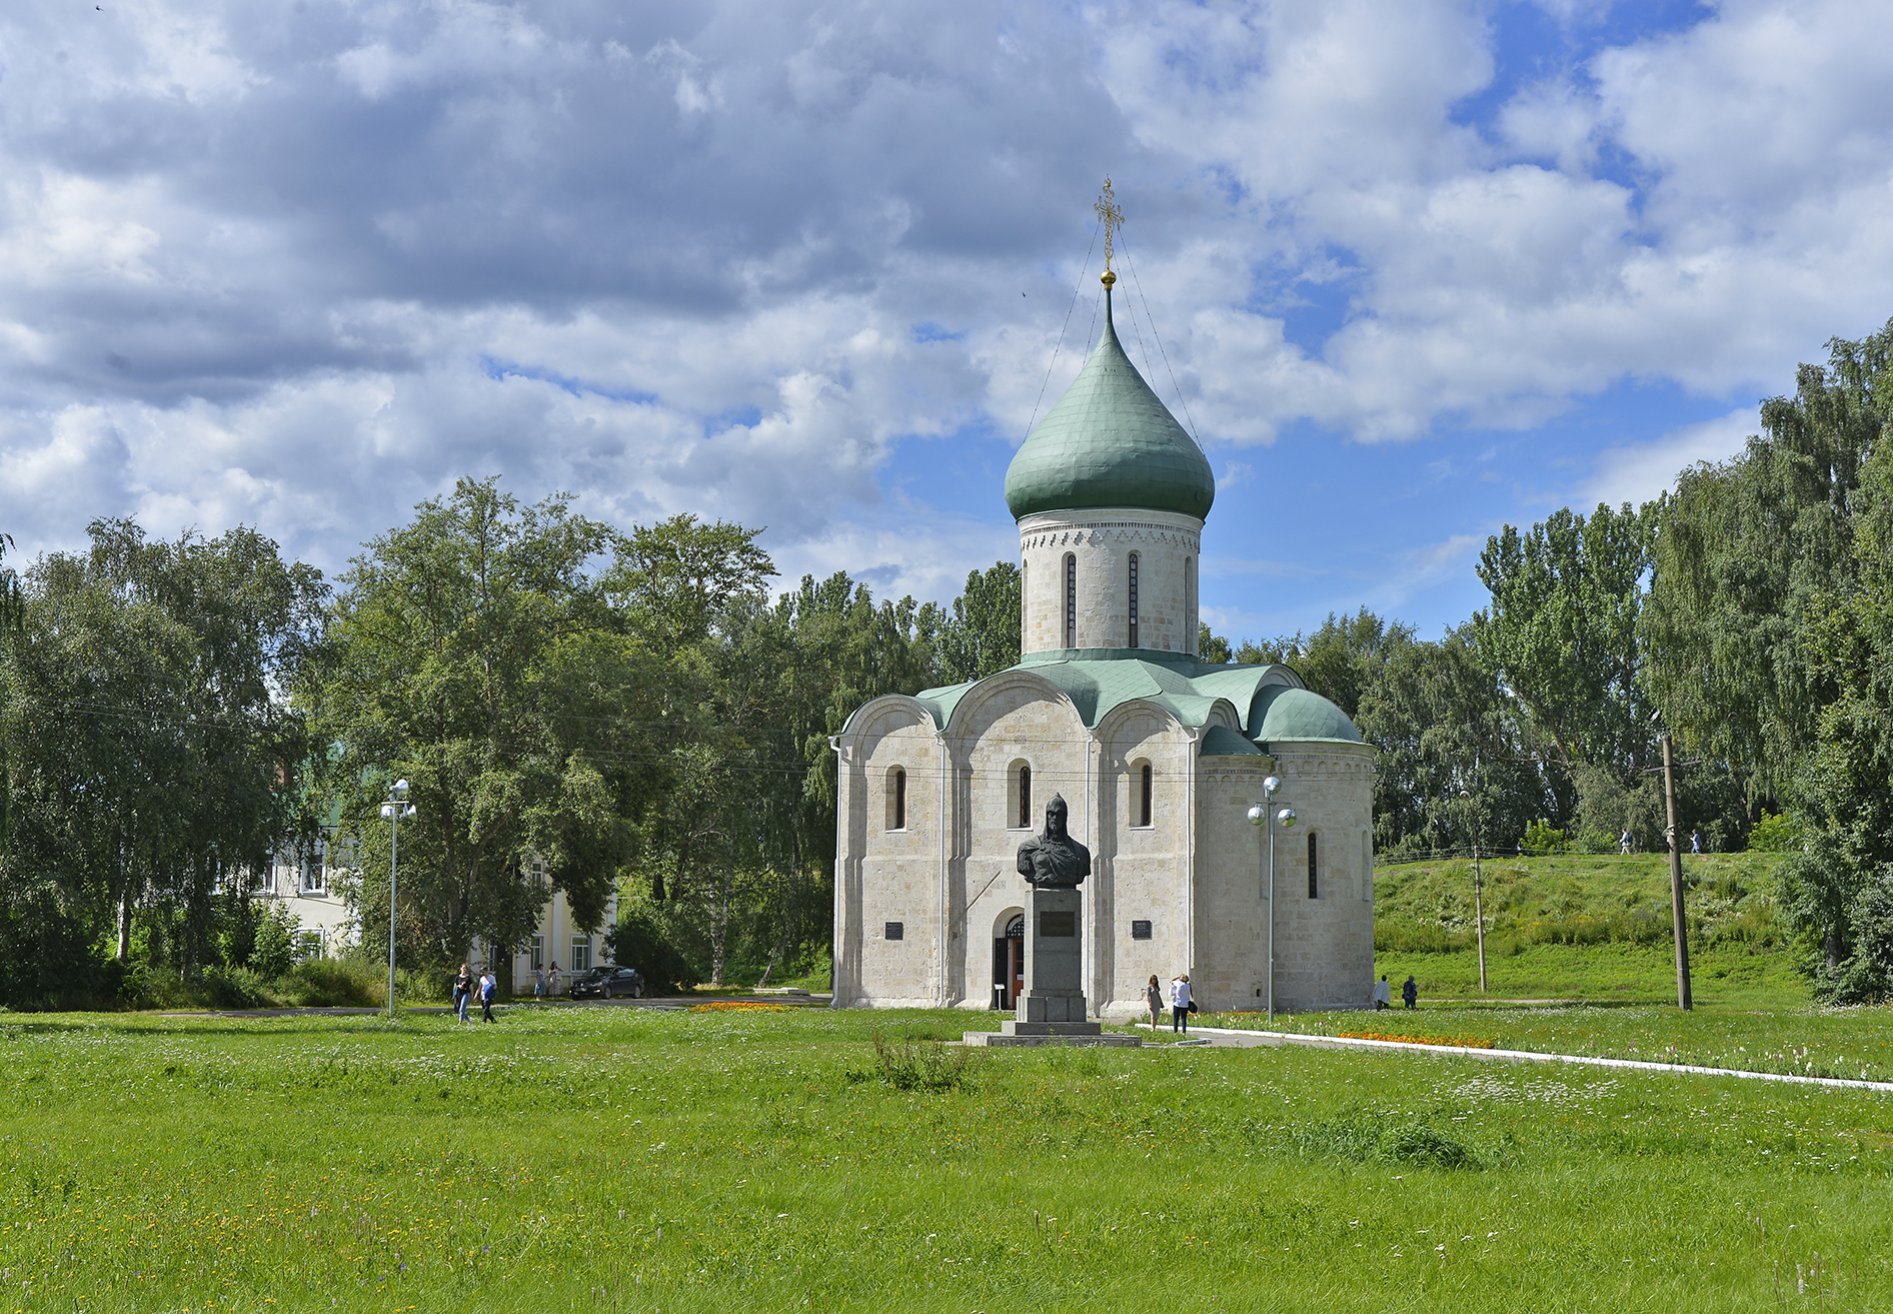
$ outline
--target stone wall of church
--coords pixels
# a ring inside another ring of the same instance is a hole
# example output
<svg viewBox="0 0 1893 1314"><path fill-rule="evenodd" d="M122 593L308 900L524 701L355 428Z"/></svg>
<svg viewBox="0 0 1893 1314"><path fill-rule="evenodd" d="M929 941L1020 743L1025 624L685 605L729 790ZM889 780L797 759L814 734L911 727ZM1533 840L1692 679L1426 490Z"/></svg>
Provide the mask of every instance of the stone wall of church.
<svg viewBox="0 0 1893 1314"><path fill-rule="evenodd" d="M1373 750L1361 745L1278 745L1272 770L1284 781L1273 807L1292 806L1298 815L1294 827L1275 831L1275 997L1278 1011L1363 1007L1371 990L1373 951L1370 830ZM1264 797L1260 780L1271 770L1268 758L1206 759L1197 797L1196 956L1193 977L1201 1005L1217 1009L1263 1009L1267 985L1267 829L1248 822L1247 808ZM1316 839L1316 887L1312 898L1308 886L1308 839Z"/></svg>
<svg viewBox="0 0 1893 1314"><path fill-rule="evenodd" d="M994 925L1023 907L1029 883L1015 870L1018 845L1043 829L1046 806L1057 793L1066 798L1069 832L1087 844L1096 827L1099 804L1093 784L1091 735L1070 703L1035 676L1016 674L997 676L970 694L954 718L952 810L957 837L948 880L955 932L945 1001L980 1008L992 1003ZM1021 798L1021 767L1029 771L1028 797Z"/></svg>
<svg viewBox="0 0 1893 1314"><path fill-rule="evenodd" d="M945 922L943 915L941 782L946 759L930 718L907 699L889 699L868 706L842 760L837 785L844 840L837 859L836 993L840 1002L934 1007L939 1001Z"/></svg>
<svg viewBox="0 0 1893 1314"><path fill-rule="evenodd" d="M1182 514L1132 509L1101 509L1078 512L1039 513L1019 520L1023 584L1022 651L1030 653L1072 648L1146 648L1164 652L1195 653L1198 627L1196 576L1202 521ZM1137 637L1131 642L1130 557L1137 555ZM1075 616L1067 618L1067 556L1074 564L1077 592Z"/></svg>
<svg viewBox="0 0 1893 1314"><path fill-rule="evenodd" d="M1093 850L1093 873L1084 884L1085 988L1093 1012L1116 1019L1141 1015L1145 979L1190 971L1201 1003L1211 1009L1261 1009L1267 978L1264 830L1245 817L1270 770L1284 779L1274 805L1296 808L1297 826L1276 832L1276 1000L1282 1010L1363 1006L1373 971L1371 863L1372 750L1357 744L1282 744L1274 757L1198 757L1201 735L1147 705L1128 705L1091 732L1069 702L1030 672L1010 672L985 682L957 709L949 738L935 733L929 715L911 699L890 696L867 705L839 740L840 855L837 862L836 997L840 1005L989 1007L993 1001L994 941L1024 905L1028 885L1015 869L1016 849L1043 826L1045 807L1056 792L1067 800L1071 833ZM1309 836L1316 839L1316 889L1308 891ZM1141 792L1145 765L1152 771L1147 825ZM1023 798L1021 767L1031 772Z"/></svg>
<svg viewBox="0 0 1893 1314"><path fill-rule="evenodd" d="M1114 1018L1141 1015L1144 983L1154 973L1163 985L1189 961L1191 883L1189 879L1192 777L1197 737L1151 709L1141 709L1107 719L1100 727L1103 806L1094 837L1085 837L1094 849L1094 879L1085 887L1098 935L1086 989L1092 1010ZM1147 823L1142 798L1143 767L1150 767L1150 803Z"/></svg>

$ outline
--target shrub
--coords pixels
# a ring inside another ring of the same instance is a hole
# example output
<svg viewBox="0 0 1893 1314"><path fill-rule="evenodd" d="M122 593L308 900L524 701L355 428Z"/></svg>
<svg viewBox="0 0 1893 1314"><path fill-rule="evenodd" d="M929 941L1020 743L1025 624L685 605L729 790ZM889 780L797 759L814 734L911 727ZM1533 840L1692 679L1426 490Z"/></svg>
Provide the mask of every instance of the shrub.
<svg viewBox="0 0 1893 1314"><path fill-rule="evenodd" d="M1530 823L1519 843L1520 851L1527 856L1546 856L1565 853L1567 846L1567 839L1565 831L1551 827L1547 820L1539 819Z"/></svg>
<svg viewBox="0 0 1893 1314"><path fill-rule="evenodd" d="M1764 811L1761 818L1749 832L1746 849L1751 852L1792 852L1800 847L1799 826L1791 816Z"/></svg>
<svg viewBox="0 0 1893 1314"><path fill-rule="evenodd" d="M217 966L206 969L202 978L203 994L211 1006L222 1009L246 1009L272 1006L278 1002L264 977L253 968Z"/></svg>
<svg viewBox="0 0 1893 1314"><path fill-rule="evenodd" d="M1618 852L1619 838L1604 830L1592 826L1579 830L1575 843L1577 850L1585 854L1606 854Z"/></svg>
<svg viewBox="0 0 1893 1314"><path fill-rule="evenodd" d="M287 974L296 958L296 943L300 930L299 919L284 906L273 901L258 918L248 965L265 978L273 980Z"/></svg>
<svg viewBox="0 0 1893 1314"><path fill-rule="evenodd" d="M386 980L384 969L356 958L309 958L295 965L283 982L286 994L298 1005L308 1007L372 1007L385 1002Z"/></svg>
<svg viewBox="0 0 1893 1314"><path fill-rule="evenodd" d="M900 1091L939 1092L959 1088L971 1076L972 1052L964 1047L950 1047L939 1041L916 1039L906 1035L892 1042L876 1032L873 1038L876 1066L874 1071L861 1075L880 1080Z"/></svg>

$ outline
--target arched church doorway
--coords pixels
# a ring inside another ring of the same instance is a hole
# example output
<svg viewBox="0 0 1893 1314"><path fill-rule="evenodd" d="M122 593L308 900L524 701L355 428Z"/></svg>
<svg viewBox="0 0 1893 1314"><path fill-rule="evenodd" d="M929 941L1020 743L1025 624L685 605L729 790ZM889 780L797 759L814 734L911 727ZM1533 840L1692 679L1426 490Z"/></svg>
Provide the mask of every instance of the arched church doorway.
<svg viewBox="0 0 1893 1314"><path fill-rule="evenodd" d="M998 931L993 940L993 998L995 1009L1008 1010L1016 1007L1018 996L1023 992L1025 961L1024 918L1022 911L1007 916L1002 914Z"/></svg>

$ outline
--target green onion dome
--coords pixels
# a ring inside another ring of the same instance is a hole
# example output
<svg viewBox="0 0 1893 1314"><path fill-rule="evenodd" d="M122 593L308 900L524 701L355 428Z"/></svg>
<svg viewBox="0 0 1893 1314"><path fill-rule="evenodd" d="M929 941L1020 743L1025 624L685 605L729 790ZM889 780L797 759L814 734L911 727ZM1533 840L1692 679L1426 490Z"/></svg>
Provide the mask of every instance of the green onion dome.
<svg viewBox="0 0 1893 1314"><path fill-rule="evenodd" d="M1004 494L1015 520L1037 512L1119 507L1175 512L1205 519L1214 499L1214 481L1207 458L1128 359L1115 332L1107 289L1105 325L1100 340L1070 388L1019 448L1008 469Z"/></svg>

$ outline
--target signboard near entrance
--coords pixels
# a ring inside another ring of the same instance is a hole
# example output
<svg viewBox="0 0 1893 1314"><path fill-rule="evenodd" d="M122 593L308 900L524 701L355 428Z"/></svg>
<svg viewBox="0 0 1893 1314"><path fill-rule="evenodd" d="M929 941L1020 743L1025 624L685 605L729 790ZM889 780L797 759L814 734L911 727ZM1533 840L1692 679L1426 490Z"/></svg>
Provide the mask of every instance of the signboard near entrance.
<svg viewBox="0 0 1893 1314"><path fill-rule="evenodd" d="M1038 935L1042 938L1073 938L1076 934L1076 912L1044 910L1040 912L1038 920Z"/></svg>

